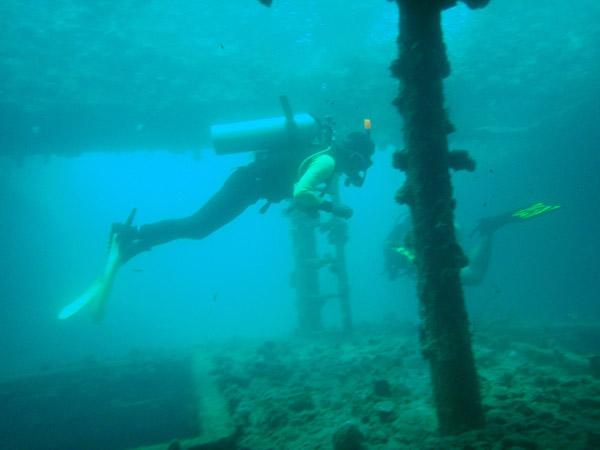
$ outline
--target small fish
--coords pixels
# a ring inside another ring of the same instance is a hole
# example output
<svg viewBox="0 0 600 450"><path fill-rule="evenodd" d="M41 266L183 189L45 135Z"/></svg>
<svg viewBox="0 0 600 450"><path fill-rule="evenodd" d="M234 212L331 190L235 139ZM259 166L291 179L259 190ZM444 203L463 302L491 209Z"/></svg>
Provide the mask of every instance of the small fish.
<svg viewBox="0 0 600 450"><path fill-rule="evenodd" d="M224 50L224 46L221 42L220 47L223 51Z"/></svg>
<svg viewBox="0 0 600 450"><path fill-rule="evenodd" d="M500 289L497 285L496 286L493 282L492 284L495 290L495 294L497 294L497 295L502 293L501 287Z"/></svg>
<svg viewBox="0 0 600 450"><path fill-rule="evenodd" d="M268 7L270 7L272 3L272 0L259 0L259 2Z"/></svg>
<svg viewBox="0 0 600 450"><path fill-rule="evenodd" d="M213 298L213 302L215 303L217 301L218 297L218 293L214 293Z"/></svg>

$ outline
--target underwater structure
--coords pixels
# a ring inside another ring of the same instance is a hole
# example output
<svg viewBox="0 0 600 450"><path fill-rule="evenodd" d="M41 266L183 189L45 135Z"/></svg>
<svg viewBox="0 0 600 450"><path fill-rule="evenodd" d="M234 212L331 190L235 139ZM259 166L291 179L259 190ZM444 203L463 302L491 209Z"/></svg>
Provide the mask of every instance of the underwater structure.
<svg viewBox="0 0 600 450"><path fill-rule="evenodd" d="M325 232L326 230L328 242L334 247L334 255L330 267L330 271L334 274L337 279L338 294L340 302L342 323L344 331L351 331L352 327L352 317L350 301L350 287L348 277L346 259L345 246L348 241L348 225L346 220L332 214L329 222L323 226ZM334 203L341 204L339 188L339 181L331 186L331 193Z"/></svg>
<svg viewBox="0 0 600 450"><path fill-rule="evenodd" d="M293 211L290 216L291 224L290 232L292 237L294 261L294 269L290 278L290 283L296 292L296 305L298 313L298 328L302 332L320 331L322 326L321 310L325 300L320 295L318 274L321 263L318 257L316 240L316 231L318 220L298 211Z"/></svg>
<svg viewBox="0 0 600 450"><path fill-rule="evenodd" d="M146 354L142 352L133 351L124 358L112 361L104 361L90 355L80 364L0 381L0 435L2 439L2 448L25 449L61 448L66 449L84 448L94 450L113 448L134 448L159 442L168 442L173 436L192 437L199 435L199 422L208 415L202 416L200 402L197 398L197 389L201 388L203 400L208 400L204 386L197 386L201 379L195 375L193 355L188 352Z"/></svg>
<svg viewBox="0 0 600 450"><path fill-rule="evenodd" d="M290 233L292 238L294 261L294 269L290 278L290 283L296 292L296 305L298 313L298 325L300 333L308 333L323 330L322 308L329 299L339 298L340 302L342 324L344 331L350 331L352 327L352 319L350 301L350 290L346 263L345 246L348 240L347 224L344 219L334 216L326 222L321 222L317 219L299 211L292 210L290 214L291 226ZM319 278L319 270L328 266L330 272L337 278L337 293L321 293ZM325 233L327 241L333 248L333 255L326 254L320 258L317 246L318 231ZM332 182L329 190L335 202L339 202L339 178Z"/></svg>
<svg viewBox="0 0 600 450"><path fill-rule="evenodd" d="M454 225L454 204L449 169L474 169L474 162L465 151L449 151L447 137L454 129L444 107L443 79L451 73L442 36L441 17L442 10L457 5L456 0L396 0L400 11L398 43L399 56L391 65L392 76L400 80L399 96L393 101L404 120L404 133L405 149L394 154L394 166L406 173L406 182L396 195L397 202L410 206L413 225L413 240L418 279L419 312L422 320L420 334L422 353L430 366L435 404L440 432L444 434L456 434L484 426L484 417L467 316L459 272L467 263L467 259L457 242ZM463 0L470 8L485 7L489 0Z"/></svg>

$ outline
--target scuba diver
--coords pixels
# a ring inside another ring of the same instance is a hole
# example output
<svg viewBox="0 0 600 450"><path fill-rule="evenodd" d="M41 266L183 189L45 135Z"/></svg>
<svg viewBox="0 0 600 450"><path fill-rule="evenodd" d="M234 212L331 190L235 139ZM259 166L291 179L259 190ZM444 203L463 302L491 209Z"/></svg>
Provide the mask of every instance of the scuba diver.
<svg viewBox="0 0 600 450"><path fill-rule="evenodd" d="M479 220L477 225L470 234L469 238L478 232L480 239L469 255L469 264L461 269L461 284L473 286L482 283L488 271L492 250L492 239L495 232L500 228L508 224L521 222L548 212L561 208L561 206L549 206L542 203L537 203L527 207L511 211L496 216L488 217ZM412 241L412 228L407 216L403 216L394 226L386 238L384 245L384 255L385 267L383 272L387 274L391 282L402 275L414 276L416 272L414 248Z"/></svg>
<svg viewBox="0 0 600 450"><path fill-rule="evenodd" d="M277 203L284 199L293 199L296 208L316 217L320 210L347 219L354 213L347 205L333 203L322 198L327 188L339 174L347 175L346 185L362 186L367 170L372 164L371 158L375 147L367 132L352 132L341 142L333 141L326 147L310 144L301 148L279 149L263 154L257 154L254 162L236 169L224 183L220 190L195 213L188 217L166 220L136 227L128 223L114 223L111 232L116 238L123 264L141 252L148 251L153 247L183 238L200 240L204 238L236 218L249 206L261 199L268 201L260 210L263 214L271 203ZM323 192L318 191L319 186L324 186Z"/></svg>
<svg viewBox="0 0 600 450"><path fill-rule="evenodd" d="M202 239L232 221L260 199L268 201L259 211L263 214L271 203L277 203L285 199L293 199L295 208L313 216L318 216L321 211L347 219L354 213L347 205L333 203L323 198L328 188L342 173L347 176L345 185L363 186L367 170L371 165L375 146L370 137L370 121L365 120L365 132L352 132L341 142L336 141L331 119L321 123L309 114L293 114L287 98L282 96L280 100L286 116L267 119L214 126L210 129L216 154L235 153L245 151L258 151L253 162L234 171L219 190L196 212L188 217L165 220L137 227L132 224L136 209L132 210L125 223L114 223L110 231L107 261L101 275L88 290L59 313L58 318L63 319L71 316L93 301L97 304L95 318L100 318L113 281L119 268L138 254L177 239Z"/></svg>

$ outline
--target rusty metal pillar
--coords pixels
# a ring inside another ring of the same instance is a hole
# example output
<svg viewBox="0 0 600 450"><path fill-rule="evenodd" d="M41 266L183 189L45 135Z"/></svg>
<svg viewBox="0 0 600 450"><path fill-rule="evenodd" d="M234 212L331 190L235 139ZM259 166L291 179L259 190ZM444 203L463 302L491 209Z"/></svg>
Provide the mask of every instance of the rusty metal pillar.
<svg viewBox="0 0 600 450"><path fill-rule="evenodd" d="M412 214L415 261L418 271L418 294L420 305L422 353L430 365L435 404L440 432L444 434L455 434L484 426L484 419L467 315L460 278L460 270L468 262L456 240L454 225L454 206L449 169L474 168L474 163L465 152L449 152L447 135L454 130L444 107L443 80L450 72L442 36L441 11L457 3L451 0L396 0L400 10L400 18L398 42L399 56L391 65L392 75L400 80L400 92L394 103L403 117L405 149L394 154L394 166L406 172L406 182L396 195L397 202L409 205ZM490 0L468 0L469 7L483 6Z"/></svg>

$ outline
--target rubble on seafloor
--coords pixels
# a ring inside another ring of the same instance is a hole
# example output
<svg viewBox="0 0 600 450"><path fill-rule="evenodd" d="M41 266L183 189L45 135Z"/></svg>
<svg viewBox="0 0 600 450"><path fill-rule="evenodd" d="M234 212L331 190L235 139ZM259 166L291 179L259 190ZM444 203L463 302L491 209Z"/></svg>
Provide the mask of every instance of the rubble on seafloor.
<svg viewBox="0 0 600 450"><path fill-rule="evenodd" d="M588 450L600 448L600 383L597 363L600 352L600 326L596 324L537 324L476 327L473 341L487 426L458 436L439 436L432 398L428 363L421 358L417 326L393 321L375 326L359 326L350 334L338 331L265 340L241 338L207 342L191 349L134 352L117 361L86 360L82 366L50 370L0 382L0 434L5 448L60 448L164 450L389 450L404 449L431 450L579 449Z"/></svg>
<svg viewBox="0 0 600 450"><path fill-rule="evenodd" d="M215 443L189 445L189 449L333 449L337 450L376 449L590 449L600 448L600 380L592 365L597 356L591 352L589 335L600 336L600 327L530 326L523 328L489 330L475 334L474 345L486 418L486 427L457 436L439 436L436 431L436 419L431 397L427 363L420 357L416 326L366 327L358 329L352 334L332 333L257 342L239 340L220 347L212 346L199 350L214 364L211 374L227 407L227 413L237 437L226 446L203 447Z"/></svg>

